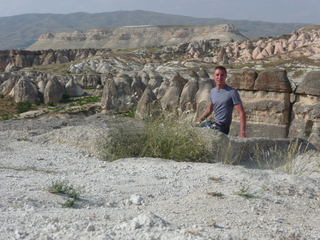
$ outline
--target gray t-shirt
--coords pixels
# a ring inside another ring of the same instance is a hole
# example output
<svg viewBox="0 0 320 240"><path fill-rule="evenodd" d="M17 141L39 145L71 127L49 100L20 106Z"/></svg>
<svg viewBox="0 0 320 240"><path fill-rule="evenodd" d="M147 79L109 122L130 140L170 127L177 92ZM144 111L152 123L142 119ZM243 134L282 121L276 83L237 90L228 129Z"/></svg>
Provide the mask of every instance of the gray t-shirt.
<svg viewBox="0 0 320 240"><path fill-rule="evenodd" d="M235 105L242 103L240 96L237 90L227 85L224 89L218 90L215 86L210 92L210 99L213 104L214 116L214 120L217 122L225 124L230 126L232 121L232 114L234 106Z"/></svg>

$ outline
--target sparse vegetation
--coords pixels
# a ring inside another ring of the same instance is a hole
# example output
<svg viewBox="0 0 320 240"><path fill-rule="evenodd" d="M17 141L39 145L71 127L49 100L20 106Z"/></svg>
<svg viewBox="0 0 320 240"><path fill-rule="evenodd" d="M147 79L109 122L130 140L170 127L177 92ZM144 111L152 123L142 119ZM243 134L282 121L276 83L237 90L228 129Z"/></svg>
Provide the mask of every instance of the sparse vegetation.
<svg viewBox="0 0 320 240"><path fill-rule="evenodd" d="M69 185L69 182L65 180L64 181L60 181L52 182L52 184L48 189L49 192L55 194L62 194L66 195L71 199L68 199L65 203L61 204L65 207L73 207L76 200L78 200L80 196L81 192L81 188L76 188L72 185Z"/></svg>
<svg viewBox="0 0 320 240"><path fill-rule="evenodd" d="M112 141L107 141L103 144L99 146L100 151L104 160L112 161L120 158L131 157L152 157L168 159L172 159L178 161L184 161L205 162L208 154L204 141L200 134L199 134L191 128L189 123L180 121L176 116L170 115L163 115L160 117L146 121L145 125L137 126L136 124L128 123L119 123L111 129L106 134Z"/></svg>
<svg viewBox="0 0 320 240"><path fill-rule="evenodd" d="M81 106L85 104L87 104L99 102L101 101L101 97L97 96L86 96L84 97L76 98L75 100L76 104Z"/></svg>
<svg viewBox="0 0 320 240"><path fill-rule="evenodd" d="M216 178L218 177L209 177L208 180L216 182L221 182L222 180L222 178L220 177Z"/></svg>
<svg viewBox="0 0 320 240"><path fill-rule="evenodd" d="M301 172L305 169L304 165L308 163L306 160L305 164L300 165L300 170L296 169L297 163L296 165L296 160L299 155L305 155L307 152L307 147L303 148L301 143L296 139L289 144L287 148L282 150L276 146L274 148L270 148L266 150L262 149L257 146L252 153L255 154L251 157L249 162L245 163L245 166L252 168L267 169L277 170L290 173L296 173ZM312 152L309 153L312 155Z"/></svg>
<svg viewBox="0 0 320 240"><path fill-rule="evenodd" d="M28 101L24 101L22 102L18 102L16 106L17 112L18 114L26 112L30 110L31 109L31 105L33 105Z"/></svg>
<svg viewBox="0 0 320 240"><path fill-rule="evenodd" d="M225 195L220 192L208 192L207 194L211 196L216 197L217 197L221 198Z"/></svg>
<svg viewBox="0 0 320 240"><path fill-rule="evenodd" d="M65 93L63 93L60 101L64 103L65 103L69 102L70 98L71 98L69 94Z"/></svg>
<svg viewBox="0 0 320 240"><path fill-rule="evenodd" d="M292 76L292 78L297 78L303 75L303 70L298 70L297 72L296 70Z"/></svg>
<svg viewBox="0 0 320 240"><path fill-rule="evenodd" d="M245 184L247 185L242 186L239 190L239 191L233 193L235 194L245 198L255 198L257 197L256 193L252 193L251 194L249 185Z"/></svg>

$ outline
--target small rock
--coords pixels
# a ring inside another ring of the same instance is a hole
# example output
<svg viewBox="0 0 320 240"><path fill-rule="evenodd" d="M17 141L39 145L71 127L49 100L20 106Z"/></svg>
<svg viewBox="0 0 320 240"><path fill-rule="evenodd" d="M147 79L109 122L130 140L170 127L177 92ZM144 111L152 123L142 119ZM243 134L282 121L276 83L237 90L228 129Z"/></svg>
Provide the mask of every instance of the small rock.
<svg viewBox="0 0 320 240"><path fill-rule="evenodd" d="M95 226L93 224L89 224L87 227L87 231L95 231Z"/></svg>
<svg viewBox="0 0 320 240"><path fill-rule="evenodd" d="M137 205L141 205L143 201L143 198L139 195L134 194L134 196L133 194L130 198L130 202Z"/></svg>

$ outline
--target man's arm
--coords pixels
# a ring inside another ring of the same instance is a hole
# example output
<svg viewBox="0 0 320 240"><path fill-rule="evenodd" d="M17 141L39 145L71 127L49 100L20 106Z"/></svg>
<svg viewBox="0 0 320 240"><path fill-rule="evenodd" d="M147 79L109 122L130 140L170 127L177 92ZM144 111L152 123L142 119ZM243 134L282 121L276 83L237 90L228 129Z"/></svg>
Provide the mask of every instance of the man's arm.
<svg viewBox="0 0 320 240"><path fill-rule="evenodd" d="M239 115L240 121L240 130L239 137L246 137L246 114L244 110L243 105L242 103L235 105L235 107Z"/></svg>
<svg viewBox="0 0 320 240"><path fill-rule="evenodd" d="M213 104L211 101L208 105L208 106L201 116L199 120L200 120L200 122L204 121L209 115L210 117L210 115L213 111Z"/></svg>

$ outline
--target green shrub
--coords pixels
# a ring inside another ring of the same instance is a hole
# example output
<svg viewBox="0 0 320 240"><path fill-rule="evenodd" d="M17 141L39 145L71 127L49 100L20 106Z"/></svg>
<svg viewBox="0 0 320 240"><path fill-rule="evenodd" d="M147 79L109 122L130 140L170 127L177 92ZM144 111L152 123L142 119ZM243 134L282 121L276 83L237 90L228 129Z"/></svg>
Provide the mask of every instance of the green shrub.
<svg viewBox="0 0 320 240"><path fill-rule="evenodd" d="M29 111L31 108L31 103L28 101L24 101L22 102L18 102L16 106L17 112L18 114Z"/></svg>
<svg viewBox="0 0 320 240"><path fill-rule="evenodd" d="M126 117L134 118L135 114L135 111L137 111L133 108L131 108L127 110L124 114L125 118Z"/></svg>
<svg viewBox="0 0 320 240"><path fill-rule="evenodd" d="M61 204L65 207L73 207L75 201L79 199L81 192L81 188L77 188L76 190L73 185L69 185L69 182L65 180L64 181L60 181L52 182L52 184L48 189L49 192L55 194L63 194L67 195L70 199L68 199L65 203Z"/></svg>
<svg viewBox="0 0 320 240"><path fill-rule="evenodd" d="M0 121L10 120L8 119L10 119L8 115L6 114L4 114L4 115L0 117Z"/></svg>
<svg viewBox="0 0 320 240"><path fill-rule="evenodd" d="M54 102L51 102L51 101L46 104L49 106L54 106Z"/></svg>
<svg viewBox="0 0 320 240"><path fill-rule="evenodd" d="M0 99L3 99L4 98L4 94L0 94Z"/></svg>
<svg viewBox="0 0 320 240"><path fill-rule="evenodd" d="M70 99L70 95L66 93L63 93L60 101L66 103L67 101L68 103Z"/></svg>
<svg viewBox="0 0 320 240"><path fill-rule="evenodd" d="M180 161L188 161L203 162L207 160L208 152L202 139L201 135L192 128L189 123L180 121L180 120L173 116L164 116L164 115L156 119L148 120L143 126L139 126L130 122L119 123L108 131L109 140L100 146L100 151L104 160L112 161L120 158L135 157L151 157L169 159Z"/></svg>

